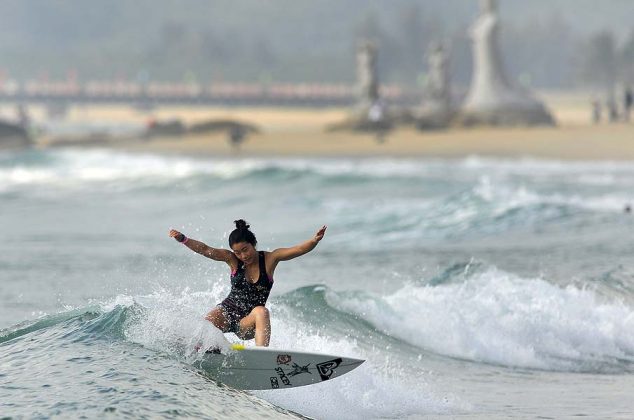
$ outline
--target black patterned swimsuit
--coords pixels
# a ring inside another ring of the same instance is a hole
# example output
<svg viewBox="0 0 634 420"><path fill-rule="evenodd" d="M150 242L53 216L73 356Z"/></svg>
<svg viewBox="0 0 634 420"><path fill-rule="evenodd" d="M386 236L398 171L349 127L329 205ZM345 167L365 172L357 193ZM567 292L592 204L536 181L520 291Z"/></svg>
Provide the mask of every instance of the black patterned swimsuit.
<svg viewBox="0 0 634 420"><path fill-rule="evenodd" d="M231 278L231 290L229 294L219 305L224 311L225 316L229 323L229 331L237 333L239 329L239 321L246 316L256 307L265 305L271 289L273 285L273 280L269 278L266 269L264 251L258 251L258 260L260 273L258 280L254 283L249 282L246 277L246 270L242 261L240 261L237 270L232 273Z"/></svg>

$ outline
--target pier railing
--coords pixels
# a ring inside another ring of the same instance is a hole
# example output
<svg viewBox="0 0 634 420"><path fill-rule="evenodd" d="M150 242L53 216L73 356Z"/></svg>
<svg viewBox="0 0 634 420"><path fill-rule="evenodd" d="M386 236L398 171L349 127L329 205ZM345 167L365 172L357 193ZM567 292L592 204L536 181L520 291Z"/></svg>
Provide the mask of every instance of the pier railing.
<svg viewBox="0 0 634 420"><path fill-rule="evenodd" d="M220 106L268 106L323 107L349 106L355 103L357 95L355 86L345 84L277 83L264 84L252 83L218 83L207 85L188 83L178 83L160 82L140 83L124 81L89 81L82 83L71 81L31 81L20 83L9 81L0 81L0 102L8 103L57 105L86 104L127 104L137 106L181 105ZM381 95L389 102L403 104L416 103L419 99L419 94L395 85L386 85L381 87Z"/></svg>

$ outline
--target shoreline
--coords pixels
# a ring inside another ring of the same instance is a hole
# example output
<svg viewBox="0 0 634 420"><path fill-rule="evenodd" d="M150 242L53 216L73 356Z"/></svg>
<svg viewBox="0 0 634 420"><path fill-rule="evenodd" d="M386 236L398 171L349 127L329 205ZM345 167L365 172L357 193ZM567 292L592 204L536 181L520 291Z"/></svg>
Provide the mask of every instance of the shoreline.
<svg viewBox="0 0 634 420"><path fill-rule="evenodd" d="M205 109L181 107L160 109L151 113L135 111L124 107L78 108L71 111L63 124L82 125L87 121L105 123L111 126L133 125L142 129L149 120L167 121L177 119L187 125L215 119L231 119L258 126L260 133L248 135L238 150L231 148L226 131L203 134L190 134L146 140L137 135L118 136L101 133L87 133L66 139L46 137L39 140L35 147L98 147L130 152L208 156L237 157L376 157L459 158L470 156L571 160L626 161L634 160L634 123L625 122L590 124L586 102L578 98L568 99L560 95L548 99L547 104L557 119L558 126L516 127L489 127L451 128L439 131L420 131L410 126L400 127L388 133L383 143L377 142L377 136L371 133L339 132L326 132L326 127L345 118L348 111L344 109L213 108Z"/></svg>
<svg viewBox="0 0 634 420"><path fill-rule="evenodd" d="M401 128L391 133L383 143L378 143L374 135L351 133L328 133L311 130L266 132L248 137L238 150L230 146L225 134L201 135L187 135L180 138L158 138L147 141L133 140L103 143L96 146L131 152L203 156L239 157L380 157L395 158L404 157L427 158L462 158L470 156L517 158L551 159L577 161L634 161L634 125L614 124L613 125L580 127L490 128L452 129L440 132L420 132L410 128Z"/></svg>

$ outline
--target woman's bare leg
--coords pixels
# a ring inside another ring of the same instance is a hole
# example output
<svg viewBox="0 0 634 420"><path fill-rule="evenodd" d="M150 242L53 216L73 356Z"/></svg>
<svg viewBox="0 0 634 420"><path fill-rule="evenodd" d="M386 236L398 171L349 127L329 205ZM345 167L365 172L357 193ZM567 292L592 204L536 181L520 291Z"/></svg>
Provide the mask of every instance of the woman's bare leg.
<svg viewBox="0 0 634 420"><path fill-rule="evenodd" d="M229 328L229 323L225 315L224 311L222 307L217 306L206 315L205 319L211 322L215 326L223 332L226 332Z"/></svg>
<svg viewBox="0 0 634 420"><path fill-rule="evenodd" d="M248 340L255 338L256 346L263 346L267 347L269 344L271 331L269 310L263 306L257 306L252 310L250 314L240 320L239 324L240 328L237 335L242 339Z"/></svg>

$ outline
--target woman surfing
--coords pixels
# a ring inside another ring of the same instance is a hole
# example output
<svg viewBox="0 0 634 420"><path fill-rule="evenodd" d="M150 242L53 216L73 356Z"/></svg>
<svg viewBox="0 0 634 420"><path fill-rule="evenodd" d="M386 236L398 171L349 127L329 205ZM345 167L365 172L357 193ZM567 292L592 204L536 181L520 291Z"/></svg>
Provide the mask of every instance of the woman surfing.
<svg viewBox="0 0 634 420"><path fill-rule="evenodd" d="M231 272L231 290L228 296L206 315L206 319L211 322L224 333L233 332L241 339L248 340L255 338L255 346L268 346L271 332L269 312L265 305L272 287L274 272L279 262L293 259L312 251L323 238L326 230L326 226L321 227L311 239L289 248L278 248L271 252L256 250L257 240L246 221L241 219L235 221L236 228L229 235L229 246L231 250L210 247L202 242L189 238L177 230L170 230L169 235L193 251L216 261L222 261L229 265Z"/></svg>

